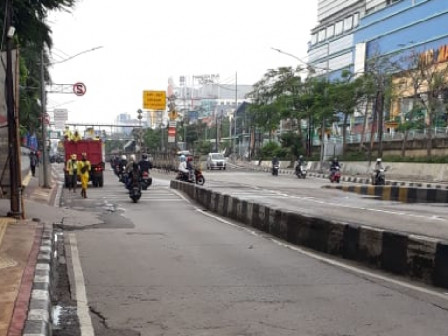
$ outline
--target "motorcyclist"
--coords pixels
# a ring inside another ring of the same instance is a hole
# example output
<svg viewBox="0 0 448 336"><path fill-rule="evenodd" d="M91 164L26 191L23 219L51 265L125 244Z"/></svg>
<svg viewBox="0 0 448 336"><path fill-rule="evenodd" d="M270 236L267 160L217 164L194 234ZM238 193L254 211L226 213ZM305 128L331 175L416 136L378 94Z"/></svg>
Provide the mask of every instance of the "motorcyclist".
<svg viewBox="0 0 448 336"><path fill-rule="evenodd" d="M141 159L138 163L139 168L141 172L148 172L149 174L149 170L152 169L152 164L148 159L148 158L147 154L142 154L142 158Z"/></svg>
<svg viewBox="0 0 448 336"><path fill-rule="evenodd" d="M136 160L135 154L131 154L130 157L130 158L125 168L125 173L127 174L126 183L126 184L128 188L130 187L134 177L135 177L135 174L138 173L137 177L139 177L139 166Z"/></svg>
<svg viewBox="0 0 448 336"><path fill-rule="evenodd" d="M279 165L279 158L278 160L277 156L273 156L275 157L272 160L272 172L274 175L274 167L277 167L278 169Z"/></svg>
<svg viewBox="0 0 448 336"><path fill-rule="evenodd" d="M187 179L189 175L189 171L188 169L185 155L182 154L180 157L180 162L178 167L178 171L182 174L183 174L183 177L187 177Z"/></svg>
<svg viewBox="0 0 448 336"><path fill-rule="evenodd" d="M303 166L305 163L305 159L304 161L303 155L299 155L298 159L297 160L296 171L300 173L301 173L302 164Z"/></svg>
<svg viewBox="0 0 448 336"><path fill-rule="evenodd" d="M378 175L380 172L380 171L384 169L384 167L382 163L382 159L377 157L375 165L373 169L372 178L372 184L376 184L376 182Z"/></svg>
<svg viewBox="0 0 448 336"><path fill-rule="evenodd" d="M149 170L153 168L151 161L148 160L148 158L147 154L142 154L142 158L141 159L138 163L139 170L140 174L143 174L145 171L147 174L147 181L149 187L152 183L152 179L153 178L149 177Z"/></svg>
<svg viewBox="0 0 448 336"><path fill-rule="evenodd" d="M123 154L120 159L118 163L119 165L119 172L122 173L123 173L125 166L126 168L127 163L127 159L126 155Z"/></svg>
<svg viewBox="0 0 448 336"><path fill-rule="evenodd" d="M331 163L330 168L330 173L333 175L339 168L340 170L340 164L337 157L334 157Z"/></svg>
<svg viewBox="0 0 448 336"><path fill-rule="evenodd" d="M192 156L188 156L186 160L186 163L188 171L189 177L189 181L193 181L194 179L194 173L193 158Z"/></svg>

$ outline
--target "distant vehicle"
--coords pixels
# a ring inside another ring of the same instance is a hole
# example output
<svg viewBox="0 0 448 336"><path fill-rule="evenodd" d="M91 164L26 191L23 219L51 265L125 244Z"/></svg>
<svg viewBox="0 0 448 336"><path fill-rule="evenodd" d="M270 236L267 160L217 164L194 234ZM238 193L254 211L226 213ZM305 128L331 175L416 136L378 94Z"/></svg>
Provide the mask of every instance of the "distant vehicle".
<svg viewBox="0 0 448 336"><path fill-rule="evenodd" d="M58 154L51 155L50 158L50 163L60 163L64 162L64 158L62 154L56 153Z"/></svg>
<svg viewBox="0 0 448 336"><path fill-rule="evenodd" d="M222 153L209 153L207 159L206 165L207 169L226 169L226 160Z"/></svg>

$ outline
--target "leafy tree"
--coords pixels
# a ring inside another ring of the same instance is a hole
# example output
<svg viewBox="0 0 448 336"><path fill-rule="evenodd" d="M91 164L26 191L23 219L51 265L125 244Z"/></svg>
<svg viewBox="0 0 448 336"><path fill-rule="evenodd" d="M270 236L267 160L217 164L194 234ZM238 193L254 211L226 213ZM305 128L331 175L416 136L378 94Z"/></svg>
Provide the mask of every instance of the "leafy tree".
<svg viewBox="0 0 448 336"><path fill-rule="evenodd" d="M346 151L347 126L349 117L352 116L359 105L366 95L367 88L364 85L364 77L360 77L354 78L350 72L344 71L341 79L331 83L329 89L334 110L335 113L342 113L343 115L342 135L343 139L343 155Z"/></svg>
<svg viewBox="0 0 448 336"><path fill-rule="evenodd" d="M41 110L39 104L41 88L41 71L40 67L42 63L41 57L43 51L44 73L45 81L48 81L49 77L47 66L49 58L44 45L50 50L52 46L51 29L46 20L49 12L55 10L67 11L75 6L76 0L14 0L12 3L12 23L16 30L14 38L14 45L20 49L20 102L19 107L20 129L22 136L28 131L32 133L39 127ZM4 22L6 6L0 6L0 23L3 28L6 22Z"/></svg>

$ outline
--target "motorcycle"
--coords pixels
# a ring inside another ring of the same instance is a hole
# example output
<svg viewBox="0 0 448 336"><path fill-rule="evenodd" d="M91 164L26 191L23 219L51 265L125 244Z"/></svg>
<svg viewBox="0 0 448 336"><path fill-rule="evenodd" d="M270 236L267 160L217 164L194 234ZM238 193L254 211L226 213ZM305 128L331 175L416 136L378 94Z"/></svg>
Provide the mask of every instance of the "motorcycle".
<svg viewBox="0 0 448 336"><path fill-rule="evenodd" d="M205 178L203 175L201 170L196 168L195 170L194 168L194 175L192 174L186 174L179 171L177 177L176 175L176 180L179 180L185 182L195 183L199 185L203 185L205 182Z"/></svg>
<svg viewBox="0 0 448 336"><path fill-rule="evenodd" d="M132 178L132 181L128 187L129 191L129 196L132 200L135 203L139 202L138 201L141 197L141 192L142 188L139 177L138 176Z"/></svg>
<svg viewBox="0 0 448 336"><path fill-rule="evenodd" d="M382 168L378 169L374 172L373 183L371 184L376 185L385 185L386 183L385 177L385 173L387 170L387 166L386 168Z"/></svg>
<svg viewBox="0 0 448 336"><path fill-rule="evenodd" d="M152 178L149 176L149 172L145 171L143 171L141 175L141 186L143 190L147 190L150 185L151 187L152 182Z"/></svg>
<svg viewBox="0 0 448 336"><path fill-rule="evenodd" d="M279 164L274 164L272 168L272 175L274 176L278 176L279 172Z"/></svg>
<svg viewBox="0 0 448 336"><path fill-rule="evenodd" d="M297 165L295 169L295 175L300 179L305 179L307 175L307 170L304 164L300 165Z"/></svg>
<svg viewBox="0 0 448 336"><path fill-rule="evenodd" d="M330 171L329 179L332 184L334 182L338 183L340 182L341 176L340 167L336 167L331 170Z"/></svg>

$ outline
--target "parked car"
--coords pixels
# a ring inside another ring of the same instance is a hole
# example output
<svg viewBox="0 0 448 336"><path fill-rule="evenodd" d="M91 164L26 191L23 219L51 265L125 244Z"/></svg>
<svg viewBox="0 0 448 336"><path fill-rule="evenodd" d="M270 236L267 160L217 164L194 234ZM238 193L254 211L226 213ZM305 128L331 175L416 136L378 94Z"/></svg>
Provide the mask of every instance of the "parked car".
<svg viewBox="0 0 448 336"><path fill-rule="evenodd" d="M209 153L207 157L207 160L206 165L207 169L226 169L226 160L222 153Z"/></svg>

